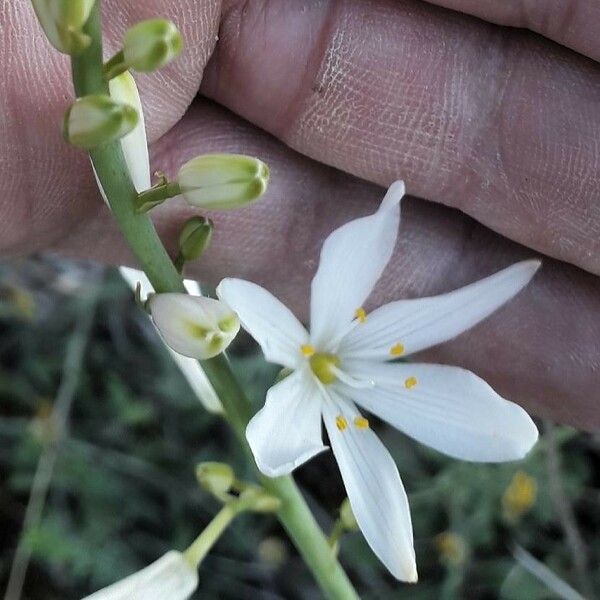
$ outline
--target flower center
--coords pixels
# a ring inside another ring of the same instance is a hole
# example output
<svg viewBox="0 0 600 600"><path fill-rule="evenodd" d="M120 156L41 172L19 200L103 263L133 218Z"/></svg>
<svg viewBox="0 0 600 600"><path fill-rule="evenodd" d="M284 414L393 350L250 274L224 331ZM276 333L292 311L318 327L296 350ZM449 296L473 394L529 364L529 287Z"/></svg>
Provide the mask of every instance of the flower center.
<svg viewBox="0 0 600 600"><path fill-rule="evenodd" d="M315 376L324 384L330 384L336 381L337 377L335 372L336 368L340 366L340 360L336 355L328 353L319 353L317 352L308 358L310 366Z"/></svg>

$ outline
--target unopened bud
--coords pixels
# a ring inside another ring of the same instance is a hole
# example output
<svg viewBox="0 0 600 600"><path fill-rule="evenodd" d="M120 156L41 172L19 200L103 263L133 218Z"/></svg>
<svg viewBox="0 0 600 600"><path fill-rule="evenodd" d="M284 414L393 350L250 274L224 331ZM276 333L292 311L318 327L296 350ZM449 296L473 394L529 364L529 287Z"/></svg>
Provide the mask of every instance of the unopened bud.
<svg viewBox="0 0 600 600"><path fill-rule="evenodd" d="M153 295L147 303L154 323L166 344L175 351L183 355L200 360L212 358L225 350L237 335L240 325L237 315L222 301L200 296L192 296L185 294L168 293Z"/></svg>
<svg viewBox="0 0 600 600"><path fill-rule="evenodd" d="M281 500L278 498L270 494L261 488L252 486L244 490L240 496L240 501L242 502L246 509L254 512L267 513L277 512L281 506Z"/></svg>
<svg viewBox="0 0 600 600"><path fill-rule="evenodd" d="M58 51L71 55L78 54L88 47L91 41L89 36L83 33L82 29L89 17L94 4L95 0L31 0L37 17L49 41Z"/></svg>
<svg viewBox="0 0 600 600"><path fill-rule="evenodd" d="M199 258L208 246L211 240L213 231L213 224L211 220L201 216L189 219L184 225L179 236L179 248L181 256L185 261L190 261Z"/></svg>
<svg viewBox="0 0 600 600"><path fill-rule="evenodd" d="M175 551L170 551L152 564L141 570L119 581L88 596L82 600L158 600L188 600L198 586L198 576L196 568L190 564L182 553Z"/></svg>
<svg viewBox="0 0 600 600"><path fill-rule="evenodd" d="M188 203L195 206L207 209L229 209L242 206L256 200L265 192L269 178L269 170L266 164L257 158L243 155L227 154L210 154L197 157L184 164L179 171L177 179L181 192Z"/></svg>
<svg viewBox="0 0 600 600"><path fill-rule="evenodd" d="M196 468L196 477L202 488L211 493L218 496L229 492L235 480L235 475L231 466L225 463L211 462L200 463Z"/></svg>
<svg viewBox="0 0 600 600"><path fill-rule="evenodd" d="M359 528L348 498L346 498L343 502L340 508L340 519L345 530L350 531L357 531Z"/></svg>
<svg viewBox="0 0 600 600"><path fill-rule="evenodd" d="M165 19L151 19L139 23L129 29L125 34L123 42L123 50L124 60L128 67L137 71L146 72L160 68L178 56L182 50L183 42L181 34L173 22Z"/></svg>
<svg viewBox="0 0 600 600"><path fill-rule="evenodd" d="M134 129L138 121L138 114L134 107L128 104L118 102L105 95L89 95L76 100L68 110L65 116L63 130L64 136L69 143L82 148L90 149L121 138Z"/></svg>

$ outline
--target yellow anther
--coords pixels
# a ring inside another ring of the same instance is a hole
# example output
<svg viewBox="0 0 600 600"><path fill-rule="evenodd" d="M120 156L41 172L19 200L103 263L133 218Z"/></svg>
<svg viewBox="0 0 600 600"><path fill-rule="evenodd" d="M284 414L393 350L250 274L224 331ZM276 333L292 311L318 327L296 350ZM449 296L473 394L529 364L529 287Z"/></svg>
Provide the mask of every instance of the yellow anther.
<svg viewBox="0 0 600 600"><path fill-rule="evenodd" d="M405 350L404 344L398 343L396 344L390 348L390 354L393 356L398 357L404 354Z"/></svg>
<svg viewBox="0 0 600 600"><path fill-rule="evenodd" d="M405 387L408 389L410 389L416 386L417 384L417 378L413 376L411 376L405 380Z"/></svg>
<svg viewBox="0 0 600 600"><path fill-rule="evenodd" d="M316 351L314 347L315 346L313 346L309 344L304 344L306 345L301 345L300 348L302 354L307 357L310 357L314 355Z"/></svg>
<svg viewBox="0 0 600 600"><path fill-rule="evenodd" d="M339 415L336 418L336 425L339 431L344 431L347 427L347 421L343 416Z"/></svg>
<svg viewBox="0 0 600 600"><path fill-rule="evenodd" d="M367 319L367 314L364 308L360 307L356 309L355 313L355 317L360 323L364 323Z"/></svg>
<svg viewBox="0 0 600 600"><path fill-rule="evenodd" d="M368 429L369 427L369 420L361 416L357 416L359 417L355 417L354 422L355 426L359 429Z"/></svg>

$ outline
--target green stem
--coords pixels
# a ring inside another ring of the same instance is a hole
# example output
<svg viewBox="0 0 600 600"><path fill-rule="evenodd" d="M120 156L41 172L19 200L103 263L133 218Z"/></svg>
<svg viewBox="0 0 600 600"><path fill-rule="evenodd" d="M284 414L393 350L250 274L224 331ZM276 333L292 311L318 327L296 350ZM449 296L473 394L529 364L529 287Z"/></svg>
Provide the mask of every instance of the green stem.
<svg viewBox="0 0 600 600"><path fill-rule="evenodd" d="M136 200L136 212L139 214L147 212L151 209L161 204L166 200L182 193L177 182L164 182L140 193Z"/></svg>
<svg viewBox="0 0 600 600"><path fill-rule="evenodd" d="M334 549L339 540L345 531L345 527L341 519L338 519L334 524L334 525L328 539L329 545Z"/></svg>
<svg viewBox="0 0 600 600"><path fill-rule="evenodd" d="M202 561L230 523L240 511L235 506L235 502L224 506L197 538L184 552L184 557L196 570Z"/></svg>
<svg viewBox="0 0 600 600"><path fill-rule="evenodd" d="M137 193L131 181L119 142L113 142L93 150L90 154L98 177L101 182L117 223L143 269L157 292L185 292L181 277L164 248L148 216L136 214L135 208ZM282 504L277 515L317 580L327 598L338 600L352 600L358 597L292 478L288 476L272 479L261 476L261 482L268 491L279 498ZM234 376L225 355L201 362L206 374L222 403L226 417L244 448L249 452L245 434L246 427L253 414L252 406ZM90 46L80 55L72 59L73 80L77 96L109 92L103 73L100 10L101 0L97 0L84 31L93 39Z"/></svg>

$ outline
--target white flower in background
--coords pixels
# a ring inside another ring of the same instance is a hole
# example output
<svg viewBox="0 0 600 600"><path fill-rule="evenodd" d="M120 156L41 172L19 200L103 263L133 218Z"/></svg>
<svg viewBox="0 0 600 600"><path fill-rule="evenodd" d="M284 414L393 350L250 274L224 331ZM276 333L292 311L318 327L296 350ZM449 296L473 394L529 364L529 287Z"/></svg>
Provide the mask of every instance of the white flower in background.
<svg viewBox="0 0 600 600"><path fill-rule="evenodd" d="M182 553L175 551L171 551L147 567L111 585L84 598L83 600L187 600L197 588L198 584L197 570L187 561Z"/></svg>
<svg viewBox="0 0 600 600"><path fill-rule="evenodd" d="M196 395L207 410L214 413L222 413L222 406L218 397L198 361L178 353L166 346L173 359ZM119 270L123 278L134 291L139 283L141 297L145 298L154 291L153 287L145 274L139 270L127 267L120 267ZM185 280L184 283L189 294L196 296L201 295L200 285L192 280Z"/></svg>
<svg viewBox="0 0 600 600"><path fill-rule="evenodd" d="M154 323L165 343L173 350L181 355L200 360L210 359L224 351L237 335L240 325L238 317L223 301L201 296L193 296L182 293L164 293L151 296L147 304Z"/></svg>
<svg viewBox="0 0 600 600"><path fill-rule="evenodd" d="M510 299L529 282L541 263L537 261L524 261L473 284L441 296L392 302L368 314L362 307L392 255L397 236L404 185L398 181L391 186L376 214L349 222L332 233L324 242L318 270L311 284L310 335L288 308L262 287L240 279L224 279L219 286L217 295L237 312L244 326L261 346L267 360L292 369L292 373L268 391L265 406L249 423L246 434L260 470L268 476L284 475L326 448L322 443L321 417L324 422L357 521L370 547L396 578L414 583L417 578L410 513L407 498L394 461L372 430L357 405L376 415L413 438L451 456L470 461L505 461L523 458L537 440L538 431L525 410L501 397L479 377L461 368L427 364L389 362L448 340L473 326Z"/></svg>

